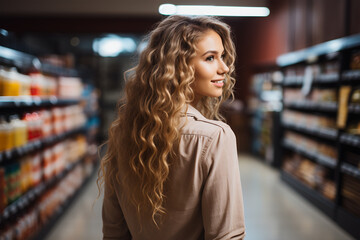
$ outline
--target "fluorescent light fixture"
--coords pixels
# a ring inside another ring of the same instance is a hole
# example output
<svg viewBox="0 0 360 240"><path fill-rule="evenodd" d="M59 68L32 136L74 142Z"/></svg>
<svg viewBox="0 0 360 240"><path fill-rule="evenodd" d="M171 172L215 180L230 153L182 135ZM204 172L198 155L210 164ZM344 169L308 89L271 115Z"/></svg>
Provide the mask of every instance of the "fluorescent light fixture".
<svg viewBox="0 0 360 240"><path fill-rule="evenodd" d="M137 46L134 39L132 38L126 37L122 37L115 35L107 35L106 37L95 39L93 43L93 50L103 57L115 57L122 53L131 53L135 51L136 51Z"/></svg>
<svg viewBox="0 0 360 240"><path fill-rule="evenodd" d="M219 16L224 16L247 17L265 17L270 14L270 10L265 7L251 7L229 6L224 6L202 5L182 5L164 4L159 5L159 13L163 15L196 15Z"/></svg>

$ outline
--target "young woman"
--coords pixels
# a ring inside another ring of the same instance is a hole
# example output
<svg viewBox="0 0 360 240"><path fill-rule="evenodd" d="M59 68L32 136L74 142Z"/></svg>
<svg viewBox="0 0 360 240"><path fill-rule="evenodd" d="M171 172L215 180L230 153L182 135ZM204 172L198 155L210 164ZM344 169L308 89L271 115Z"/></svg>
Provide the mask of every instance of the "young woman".
<svg viewBox="0 0 360 240"><path fill-rule="evenodd" d="M140 59L126 85L125 103L119 109L117 118L110 127L107 153L102 160L98 183L105 186L103 209L103 239L167 239L171 240L226 239L243 239L245 234L242 195L235 137L229 126L221 121L218 106L232 95L235 52L228 25L214 18L204 17L191 18L180 16L172 16L165 19L150 33L148 45L141 54Z"/></svg>

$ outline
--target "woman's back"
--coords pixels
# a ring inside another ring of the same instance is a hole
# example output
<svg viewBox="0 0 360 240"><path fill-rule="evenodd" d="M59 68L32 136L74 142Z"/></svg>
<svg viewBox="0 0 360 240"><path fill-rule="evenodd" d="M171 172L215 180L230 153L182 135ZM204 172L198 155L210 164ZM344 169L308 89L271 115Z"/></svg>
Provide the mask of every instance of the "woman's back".
<svg viewBox="0 0 360 240"><path fill-rule="evenodd" d="M176 159L171 167L170 173L166 182L164 193L166 197L164 205L166 213L159 222L159 229L150 218L144 218L138 219L136 209L129 201L128 194L119 184L114 184L115 193L111 197L105 196L103 209L104 223L104 239L150 239L178 240L219 239L242 239L244 235L243 205L242 200L239 170L238 168L235 137L229 126L219 121L208 120L190 105L187 114L182 117L182 122L187 124L182 128L179 149L179 159Z"/></svg>

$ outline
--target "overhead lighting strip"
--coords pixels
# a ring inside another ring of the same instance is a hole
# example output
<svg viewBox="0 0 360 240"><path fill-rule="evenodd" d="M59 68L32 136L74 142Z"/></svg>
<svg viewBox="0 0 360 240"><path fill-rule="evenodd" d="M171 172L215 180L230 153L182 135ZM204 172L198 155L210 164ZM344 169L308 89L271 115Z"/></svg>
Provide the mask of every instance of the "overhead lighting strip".
<svg viewBox="0 0 360 240"><path fill-rule="evenodd" d="M244 17L265 17L270 14L270 10L265 7L251 7L229 6L224 6L202 5L182 5L164 4L159 5L159 13L163 15L180 15L203 16L221 16Z"/></svg>

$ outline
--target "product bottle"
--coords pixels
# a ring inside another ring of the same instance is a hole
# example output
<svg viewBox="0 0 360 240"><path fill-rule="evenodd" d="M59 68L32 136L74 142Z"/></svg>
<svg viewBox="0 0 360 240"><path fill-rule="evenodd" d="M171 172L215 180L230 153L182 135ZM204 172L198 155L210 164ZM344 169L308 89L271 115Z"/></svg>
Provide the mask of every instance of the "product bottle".
<svg viewBox="0 0 360 240"><path fill-rule="evenodd" d="M13 141L14 135L13 126L6 121L4 116L1 116L0 121L0 147L2 151L7 150L9 150L14 147L13 145L14 139Z"/></svg>
<svg viewBox="0 0 360 240"><path fill-rule="evenodd" d="M13 147L19 147L23 145L25 145L24 144L23 125L21 121L17 115L14 115L10 116L10 124L12 125L14 133L13 142Z"/></svg>
<svg viewBox="0 0 360 240"><path fill-rule="evenodd" d="M16 68L11 68L6 75L4 83L4 95L7 96L19 96L20 94L20 82Z"/></svg>

